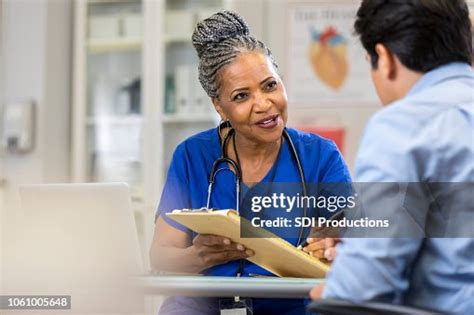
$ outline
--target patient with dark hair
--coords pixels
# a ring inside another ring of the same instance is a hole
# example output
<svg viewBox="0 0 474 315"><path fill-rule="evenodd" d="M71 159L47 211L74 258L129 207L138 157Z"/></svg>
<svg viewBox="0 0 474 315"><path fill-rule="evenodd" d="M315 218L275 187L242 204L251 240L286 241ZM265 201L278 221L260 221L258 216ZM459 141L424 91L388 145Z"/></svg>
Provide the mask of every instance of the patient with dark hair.
<svg viewBox="0 0 474 315"><path fill-rule="evenodd" d="M314 288L311 294L313 298L339 298L358 302L375 301L432 309L450 313L474 314L474 206L472 202L472 185L474 178L474 77L472 69L472 35L468 9L465 0L363 0L357 13L355 29L367 53L373 81L381 102L387 106L372 117L368 124L357 156L355 169L357 182L382 182L428 184L456 183L460 189L451 193L469 193L471 201L463 203L446 191L441 191L434 202L426 202L428 206L411 209L417 218L430 218L448 199L456 201L442 221L445 234L435 237L425 234L419 237L344 239L336 249L337 255L325 285ZM430 231L430 220L421 219L418 223L421 231ZM369 205L381 195L363 201ZM420 199L432 200L428 191ZM393 209L394 218L401 214L400 209Z"/></svg>

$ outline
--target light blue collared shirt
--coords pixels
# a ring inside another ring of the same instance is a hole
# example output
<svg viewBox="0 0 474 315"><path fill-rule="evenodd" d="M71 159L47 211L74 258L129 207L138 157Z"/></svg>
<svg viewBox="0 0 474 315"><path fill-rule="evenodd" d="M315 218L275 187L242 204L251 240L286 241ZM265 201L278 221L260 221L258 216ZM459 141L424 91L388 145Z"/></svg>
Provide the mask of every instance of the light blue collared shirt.
<svg viewBox="0 0 474 315"><path fill-rule="evenodd" d="M361 144L356 164L356 182L474 182L474 75L470 66L462 63L451 63L428 72L416 83L406 97L381 110L370 120ZM334 297L356 301L374 300L429 308L470 315L474 310L474 238L434 238L416 239L400 238L395 239L346 239L338 246L338 255L329 273L323 297ZM466 222L474 229L474 222Z"/></svg>

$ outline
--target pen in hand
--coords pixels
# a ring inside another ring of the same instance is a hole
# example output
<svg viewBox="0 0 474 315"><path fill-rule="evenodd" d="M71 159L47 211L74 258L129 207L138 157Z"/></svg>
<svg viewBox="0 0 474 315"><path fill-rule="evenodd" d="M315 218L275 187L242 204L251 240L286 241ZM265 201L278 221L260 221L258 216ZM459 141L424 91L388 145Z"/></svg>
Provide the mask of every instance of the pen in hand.
<svg viewBox="0 0 474 315"><path fill-rule="evenodd" d="M344 211L342 210L337 212L328 219L328 221L335 220L341 220L344 216ZM297 248L299 250L304 250L302 249L309 245L308 241L306 239L302 244L298 245Z"/></svg>
<svg viewBox="0 0 474 315"><path fill-rule="evenodd" d="M298 251L299 250L304 250L302 249L310 244L306 241L303 242L303 243L297 246Z"/></svg>

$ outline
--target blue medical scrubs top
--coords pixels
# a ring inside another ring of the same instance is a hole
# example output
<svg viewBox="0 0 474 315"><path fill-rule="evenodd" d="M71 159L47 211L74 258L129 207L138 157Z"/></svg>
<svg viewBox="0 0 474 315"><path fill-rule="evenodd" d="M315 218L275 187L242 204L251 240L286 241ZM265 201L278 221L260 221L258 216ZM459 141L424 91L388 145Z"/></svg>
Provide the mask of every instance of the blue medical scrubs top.
<svg viewBox="0 0 474 315"><path fill-rule="evenodd" d="M195 236L192 231L168 218L164 214L175 209L192 208L200 208L206 206L210 170L215 160L221 157L220 143L217 129L211 129L195 135L182 142L175 150L156 216L161 216L167 223L175 228ZM294 144L304 172L306 183L339 183L351 181L350 175L342 156L333 142L319 136L287 128L288 133ZM296 162L289 143L284 140L276 162L261 182L292 183L302 183ZM161 314L219 314L218 299L202 299L178 297L167 300L161 310ZM217 174L211 198L211 207L217 209L235 209L236 204L235 175L229 171L222 171ZM304 314L305 300L278 299L253 299L254 312L258 313L293 314ZM206 270L204 274L211 276L236 276L239 266L239 261L234 261L213 267ZM273 275L264 269L248 261L245 261L242 277L252 274L265 275ZM331 213L314 213L309 215L330 217ZM287 214L289 217L299 215L295 212ZM296 240L288 238L289 242L296 244Z"/></svg>

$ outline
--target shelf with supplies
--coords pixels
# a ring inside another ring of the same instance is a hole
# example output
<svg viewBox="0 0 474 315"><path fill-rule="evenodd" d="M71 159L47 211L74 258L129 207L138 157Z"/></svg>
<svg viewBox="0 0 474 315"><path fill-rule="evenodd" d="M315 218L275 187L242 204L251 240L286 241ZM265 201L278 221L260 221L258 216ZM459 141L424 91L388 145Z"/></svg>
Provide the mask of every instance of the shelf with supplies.
<svg viewBox="0 0 474 315"><path fill-rule="evenodd" d="M165 114L163 117L163 122L166 123L170 124L175 123L191 123L196 122L211 123L215 121L216 119L215 115L212 113L191 113L187 114L183 113L175 113L173 114Z"/></svg>
<svg viewBox="0 0 474 315"><path fill-rule="evenodd" d="M90 116L86 118L86 125L90 126L101 125L118 125L122 126L133 125L138 125L143 123L143 116L136 114L132 114L130 115L120 115L98 116Z"/></svg>
<svg viewBox="0 0 474 315"><path fill-rule="evenodd" d="M160 117L161 126L165 137L163 142L161 158L163 162L161 166L163 183L164 182L173 153L179 143L191 136L215 126L219 119L211 100L200 84L198 71L199 59L192 43L192 35L197 23L202 20L211 16L217 12L227 9L232 9L232 0L165 0L164 4L162 37L164 41L161 47L163 64L162 81L163 85L161 102Z"/></svg>
<svg viewBox="0 0 474 315"><path fill-rule="evenodd" d="M192 0L178 0L170 1L168 0L164 20L165 28L165 42L186 42L191 43L192 34L198 21L202 20L223 9L225 6L222 0L202 0L198 1Z"/></svg>
<svg viewBox="0 0 474 315"><path fill-rule="evenodd" d="M191 44L191 35L185 34L166 34L165 33L164 38L165 43L169 44L176 43Z"/></svg>
<svg viewBox="0 0 474 315"><path fill-rule="evenodd" d="M110 52L131 51L140 50L142 46L142 39L137 37L138 38L123 38L101 39L89 39L87 44L88 52L92 54L106 53Z"/></svg>
<svg viewBox="0 0 474 315"><path fill-rule="evenodd" d="M87 11L87 46L88 52L93 54L133 50L140 50L142 45L143 23L143 19L141 11L141 0L115 0L107 1L103 0L97 1L93 1L89 0Z"/></svg>
<svg viewBox="0 0 474 315"><path fill-rule="evenodd" d="M88 0L86 1L90 4L122 4L131 3L135 3L138 1L136 0Z"/></svg>

